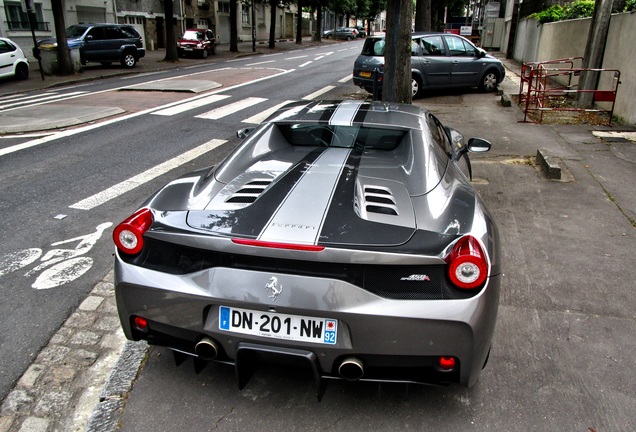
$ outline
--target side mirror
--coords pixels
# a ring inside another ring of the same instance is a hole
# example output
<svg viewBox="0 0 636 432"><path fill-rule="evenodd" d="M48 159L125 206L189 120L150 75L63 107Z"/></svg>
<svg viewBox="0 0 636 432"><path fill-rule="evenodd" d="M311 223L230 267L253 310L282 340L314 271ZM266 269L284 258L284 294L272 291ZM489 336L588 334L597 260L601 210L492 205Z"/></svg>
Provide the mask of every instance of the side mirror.
<svg viewBox="0 0 636 432"><path fill-rule="evenodd" d="M486 152L490 150L492 146L490 142L484 139L480 138L470 138L467 144L467 148L469 152Z"/></svg>
<svg viewBox="0 0 636 432"><path fill-rule="evenodd" d="M487 53L482 49L478 47L475 48L475 53L477 58L481 58L485 57Z"/></svg>
<svg viewBox="0 0 636 432"><path fill-rule="evenodd" d="M255 128L243 128L245 129L241 129L236 132L237 137L242 140L248 137L254 129Z"/></svg>
<svg viewBox="0 0 636 432"><path fill-rule="evenodd" d="M85 38L85 39L87 42L92 40L93 38L93 36L91 35L87 35Z"/></svg>

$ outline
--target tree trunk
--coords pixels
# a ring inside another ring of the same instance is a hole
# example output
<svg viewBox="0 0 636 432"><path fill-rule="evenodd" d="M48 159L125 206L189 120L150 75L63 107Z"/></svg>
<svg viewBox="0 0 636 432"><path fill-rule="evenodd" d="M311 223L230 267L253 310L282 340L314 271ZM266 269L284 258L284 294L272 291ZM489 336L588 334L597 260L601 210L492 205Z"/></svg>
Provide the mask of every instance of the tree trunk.
<svg viewBox="0 0 636 432"><path fill-rule="evenodd" d="M65 31L64 10L62 0L52 0L51 2L52 10L54 17L55 30L57 42L57 51L58 71L59 75L70 75L74 74L74 69L72 64Z"/></svg>
<svg viewBox="0 0 636 432"><path fill-rule="evenodd" d="M269 44L269 48L271 49L275 48L275 40L276 22L276 18L277 0L270 0L270 9L271 7L270 16L270 27Z"/></svg>
<svg viewBox="0 0 636 432"><path fill-rule="evenodd" d="M320 3L317 5L316 22L316 27L314 35L313 40L316 41L320 42L322 38L322 6Z"/></svg>
<svg viewBox="0 0 636 432"><path fill-rule="evenodd" d="M593 14L590 26L583 63L583 68L590 69L596 69L601 68L602 64L606 41L610 23L612 6L612 0L596 0ZM582 72L578 85L578 90L596 90L599 77L599 72L588 72ZM577 93L576 102L578 107L587 108L592 108L594 101L594 96L593 92L586 92L584 93Z"/></svg>
<svg viewBox="0 0 636 432"><path fill-rule="evenodd" d="M238 27L237 20L238 16L237 11L237 0L230 0L230 52L238 52Z"/></svg>
<svg viewBox="0 0 636 432"><path fill-rule="evenodd" d="M387 29L385 39L385 63L383 83L383 98L384 102L412 103L411 46L411 34L412 10L413 6L411 1L388 0L386 9L387 23Z"/></svg>
<svg viewBox="0 0 636 432"><path fill-rule="evenodd" d="M415 25L415 31L431 31L431 0L417 0L416 4Z"/></svg>
<svg viewBox="0 0 636 432"><path fill-rule="evenodd" d="M175 31L173 21L174 20L173 13L173 0L164 0L164 6L166 34L166 52L165 57L163 61L168 62L179 62L178 53L177 54Z"/></svg>
<svg viewBox="0 0 636 432"><path fill-rule="evenodd" d="M302 45L302 0L298 0L297 5L297 23L296 40L296 44Z"/></svg>

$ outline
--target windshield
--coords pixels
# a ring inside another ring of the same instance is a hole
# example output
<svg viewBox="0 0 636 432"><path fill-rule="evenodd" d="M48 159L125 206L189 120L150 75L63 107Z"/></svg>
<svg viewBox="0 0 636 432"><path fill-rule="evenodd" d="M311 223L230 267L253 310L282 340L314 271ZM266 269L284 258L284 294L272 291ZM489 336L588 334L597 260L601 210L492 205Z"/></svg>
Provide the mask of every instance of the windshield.
<svg viewBox="0 0 636 432"><path fill-rule="evenodd" d="M74 25L67 28L65 33L67 38L78 38L82 36L86 31L89 28L86 26Z"/></svg>
<svg viewBox="0 0 636 432"><path fill-rule="evenodd" d="M204 40L204 34L203 32L191 31L186 31L183 36L182 39L191 40Z"/></svg>
<svg viewBox="0 0 636 432"><path fill-rule="evenodd" d="M292 123L290 124L277 124L278 128L289 143L296 146L316 146L350 148L355 147L368 149L393 150L400 144L408 130L357 126L346 126L311 123Z"/></svg>

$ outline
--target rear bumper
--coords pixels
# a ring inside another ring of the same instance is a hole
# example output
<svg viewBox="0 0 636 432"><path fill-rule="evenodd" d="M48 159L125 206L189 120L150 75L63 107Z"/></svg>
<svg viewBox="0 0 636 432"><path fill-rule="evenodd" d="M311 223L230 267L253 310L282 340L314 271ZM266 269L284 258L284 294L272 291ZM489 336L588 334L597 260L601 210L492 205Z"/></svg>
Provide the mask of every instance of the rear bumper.
<svg viewBox="0 0 636 432"><path fill-rule="evenodd" d="M355 357L361 360L365 369L363 380L410 382L433 384L459 383L468 387L475 383L489 352L497 314L500 277L493 277L479 295L465 300L440 300L412 301L384 299L345 282L334 280L276 274L285 290L275 301L264 288L273 273L221 268L211 269L183 276L171 275L126 264L117 257L115 267L116 297L120 319L126 337L133 340L141 339L195 356L195 345L204 337L211 338L219 347L217 360L238 366L242 350L251 358L290 351L304 353L301 357L310 359L319 378L338 378L338 368L345 358ZM328 318L338 321L337 341L333 345L285 340L224 331L219 328L219 310L221 306L292 315ZM458 366L450 371L440 371L436 363L440 356L452 356L458 360ZM148 320L148 332L140 332L131 325L133 316L140 316Z"/></svg>

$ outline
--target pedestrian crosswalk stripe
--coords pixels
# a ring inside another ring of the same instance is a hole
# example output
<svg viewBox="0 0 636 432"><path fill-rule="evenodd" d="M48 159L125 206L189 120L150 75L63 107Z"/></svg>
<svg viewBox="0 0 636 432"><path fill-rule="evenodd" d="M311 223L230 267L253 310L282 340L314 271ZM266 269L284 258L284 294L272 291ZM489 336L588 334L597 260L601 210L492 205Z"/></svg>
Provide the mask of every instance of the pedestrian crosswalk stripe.
<svg viewBox="0 0 636 432"><path fill-rule="evenodd" d="M13 103L7 103L3 105L0 105L0 109L2 110L28 104L37 105L43 102L48 101L80 95L89 93L85 91L79 91L77 92L68 93L64 94L45 93L46 97L40 97L43 95L34 96L30 96L14 101L10 101ZM38 98L34 100L27 100L29 99L33 99Z"/></svg>
<svg viewBox="0 0 636 432"><path fill-rule="evenodd" d="M291 102L291 100L286 100L288 101L283 102L272 107L262 112L242 121L243 123L258 124L262 123L263 121L281 107Z"/></svg>
<svg viewBox="0 0 636 432"><path fill-rule="evenodd" d="M312 100L325 93L335 88L335 86L327 86L321 89L302 98L304 100Z"/></svg>
<svg viewBox="0 0 636 432"><path fill-rule="evenodd" d="M213 110L200 115L194 116L197 118L207 119L211 119L215 120L237 112L242 110L246 108L268 100L264 98L251 97Z"/></svg>
<svg viewBox="0 0 636 432"><path fill-rule="evenodd" d="M167 173L173 169L191 161L204 154L227 142L224 140L214 139L152 168L135 176L121 182L92 196L78 202L70 206L70 208L82 210L90 210L140 186L155 178Z"/></svg>
<svg viewBox="0 0 636 432"><path fill-rule="evenodd" d="M181 113L186 111L204 106L230 97L231 96L214 94L210 96L205 97L181 104L160 110L153 112L154 115L170 116Z"/></svg>

